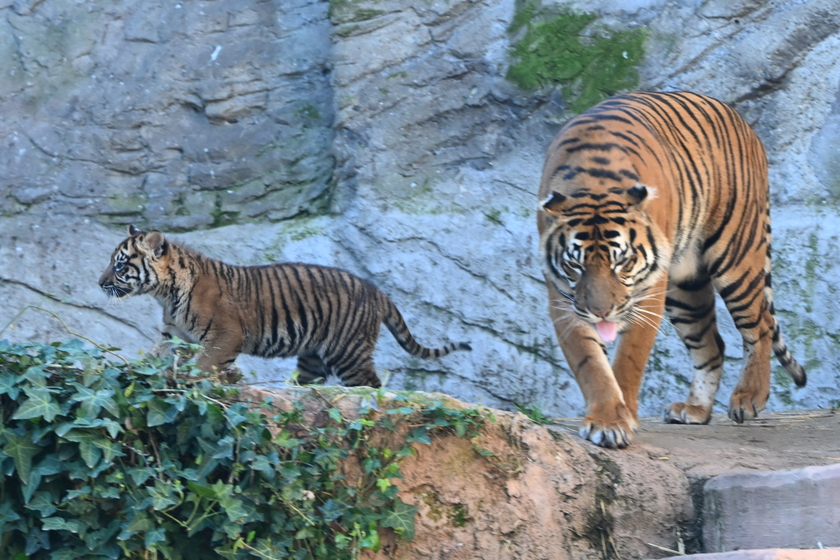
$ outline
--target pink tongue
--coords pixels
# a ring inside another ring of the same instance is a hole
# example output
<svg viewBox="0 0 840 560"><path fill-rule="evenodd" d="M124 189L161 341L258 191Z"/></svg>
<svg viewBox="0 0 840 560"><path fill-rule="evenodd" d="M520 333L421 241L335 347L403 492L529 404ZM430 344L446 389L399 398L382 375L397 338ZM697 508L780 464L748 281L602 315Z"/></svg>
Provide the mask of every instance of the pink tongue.
<svg viewBox="0 0 840 560"><path fill-rule="evenodd" d="M594 325L599 335L604 342L611 342L615 340L617 335L617 324L614 322L602 320Z"/></svg>

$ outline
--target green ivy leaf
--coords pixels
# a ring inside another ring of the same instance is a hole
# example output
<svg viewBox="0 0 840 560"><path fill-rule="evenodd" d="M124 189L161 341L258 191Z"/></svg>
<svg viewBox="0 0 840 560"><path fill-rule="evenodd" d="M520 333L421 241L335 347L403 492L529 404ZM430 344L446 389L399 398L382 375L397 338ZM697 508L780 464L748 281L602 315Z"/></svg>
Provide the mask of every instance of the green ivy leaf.
<svg viewBox="0 0 840 560"><path fill-rule="evenodd" d="M144 543L146 548L148 549L152 548L154 544L161 542L166 542L166 533L164 528L160 527L152 530L146 531L145 536Z"/></svg>
<svg viewBox="0 0 840 560"><path fill-rule="evenodd" d="M44 387L32 386L25 386L24 391L29 398L23 402L12 417L14 419L24 419L43 418L48 422L52 422L55 417L61 413L61 408L54 400L51 395L49 390Z"/></svg>
<svg viewBox="0 0 840 560"><path fill-rule="evenodd" d="M113 398L115 393L112 389L103 389L95 391L78 383L70 383L77 389L77 393L70 398L69 401L82 403L81 408L86 418L96 418L99 414L103 407L110 413L115 416L119 417L119 407Z"/></svg>
<svg viewBox="0 0 840 560"><path fill-rule="evenodd" d="M16 400L20 392L20 387L16 386L18 377L9 372L0 373L0 395L7 394L12 400Z"/></svg>
<svg viewBox="0 0 840 560"><path fill-rule="evenodd" d="M282 429L274 439L274 443L281 447L292 448L296 448L300 446L303 440L295 438L292 438L290 433L288 430Z"/></svg>
<svg viewBox="0 0 840 560"><path fill-rule="evenodd" d="M136 514L132 520L120 535L118 538L121 540L127 540L135 533L148 531L154 529L154 523L148 516L145 511L136 511Z"/></svg>
<svg viewBox="0 0 840 560"><path fill-rule="evenodd" d="M427 434L427 430L425 426L420 427L416 428L412 431L411 435L406 438L406 442L417 442L422 443L427 445L431 445L431 440Z"/></svg>
<svg viewBox="0 0 840 560"><path fill-rule="evenodd" d="M199 496L203 498L210 499L216 499L216 491L212 487L207 485L203 485L193 481L187 481L187 487L192 491Z"/></svg>
<svg viewBox="0 0 840 560"><path fill-rule="evenodd" d="M119 443L103 437L98 439L93 442L95 446L102 450L105 462L111 463L115 457L126 455L121 450L121 446Z"/></svg>
<svg viewBox="0 0 840 560"><path fill-rule="evenodd" d="M386 414L397 414L405 416L412 414L414 411L414 409L407 407L401 407L399 408L386 410Z"/></svg>
<svg viewBox="0 0 840 560"><path fill-rule="evenodd" d="M50 493L46 491L36 491L29 502L25 507L28 509L34 510L39 512L41 517L50 517L57 509Z"/></svg>
<svg viewBox="0 0 840 560"><path fill-rule="evenodd" d="M20 520L22 518L12 509L12 505L10 501L4 501L0 503L0 527L3 527L5 524Z"/></svg>
<svg viewBox="0 0 840 560"><path fill-rule="evenodd" d="M87 466L92 469L98 464L102 456L101 447L96 444L105 438L95 433L74 430L63 436L69 441L75 442L79 444L79 451L82 458Z"/></svg>
<svg viewBox="0 0 840 560"><path fill-rule="evenodd" d="M59 517L50 517L42 519L42 528L44 531L55 530L64 530L69 531L72 533L78 533L83 529L83 525L80 521L74 520L69 520Z"/></svg>
<svg viewBox="0 0 840 560"><path fill-rule="evenodd" d="M168 405L160 399L149 400L147 404L148 409L147 420L147 426L150 427L158 426L167 423L167 417L166 412Z"/></svg>
<svg viewBox="0 0 840 560"><path fill-rule="evenodd" d="M229 407L226 411L226 416L232 427L235 427L247 420L247 407L241 403L237 403L236 405Z"/></svg>
<svg viewBox="0 0 840 560"><path fill-rule="evenodd" d="M131 478L135 485L138 486L142 485L146 480L154 475L153 469L146 467L136 467L134 468L128 469L127 473Z"/></svg>
<svg viewBox="0 0 840 560"><path fill-rule="evenodd" d="M7 443L3 449L4 453L13 459L20 480L26 485L28 485L32 468L32 458L42 449L30 441L29 435L20 436L11 432L6 432Z"/></svg>
<svg viewBox="0 0 840 560"><path fill-rule="evenodd" d="M79 497L84 497L92 495L90 486L83 486L80 488L68 491L63 501L69 501L75 499Z"/></svg>
<svg viewBox="0 0 840 560"><path fill-rule="evenodd" d="M389 527L394 529L399 534L409 542L413 540L415 533L415 528L414 519L418 510L416 506L406 504L398 498L394 498L394 508L386 514L381 524L384 527Z"/></svg>
<svg viewBox="0 0 840 560"><path fill-rule="evenodd" d="M178 503L178 499L175 495L174 489L171 484L165 484L160 481L155 481L154 487L147 487L146 489L149 495L151 496L154 508L159 511L163 511Z"/></svg>
<svg viewBox="0 0 840 560"><path fill-rule="evenodd" d="M42 365L33 366L27 369L25 373L21 378L23 380L28 381L33 387L45 388L50 374L46 370L46 364L40 364ZM22 359L20 363L24 363Z"/></svg>

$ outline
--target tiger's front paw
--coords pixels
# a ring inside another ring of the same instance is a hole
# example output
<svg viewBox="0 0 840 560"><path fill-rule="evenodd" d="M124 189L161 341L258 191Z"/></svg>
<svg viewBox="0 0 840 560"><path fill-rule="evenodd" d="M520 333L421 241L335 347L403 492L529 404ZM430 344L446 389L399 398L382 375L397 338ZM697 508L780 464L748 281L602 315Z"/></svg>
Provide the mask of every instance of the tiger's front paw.
<svg viewBox="0 0 840 560"><path fill-rule="evenodd" d="M663 417L664 423L681 424L708 424L711 418L711 409L698 405L690 405L680 402L669 404L665 409Z"/></svg>
<svg viewBox="0 0 840 560"><path fill-rule="evenodd" d="M584 418L583 426L580 431L580 436L599 446L607 448L623 448L629 445L638 426L638 422L630 410L624 404L620 404L608 411L602 410L597 413L591 413Z"/></svg>
<svg viewBox="0 0 840 560"><path fill-rule="evenodd" d="M767 398L759 398L750 392L739 390L736 388L730 399L730 403L728 415L732 420L739 424L757 417L759 412L764 409Z"/></svg>

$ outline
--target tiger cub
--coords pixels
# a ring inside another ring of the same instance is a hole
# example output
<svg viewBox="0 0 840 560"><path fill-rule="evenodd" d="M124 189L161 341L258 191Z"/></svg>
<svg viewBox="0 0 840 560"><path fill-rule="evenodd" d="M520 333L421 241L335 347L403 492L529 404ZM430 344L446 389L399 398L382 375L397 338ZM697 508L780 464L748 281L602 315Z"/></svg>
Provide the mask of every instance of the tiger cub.
<svg viewBox="0 0 840 560"><path fill-rule="evenodd" d="M120 299L141 294L151 294L162 305L164 327L158 349L166 348L166 341L174 336L204 346L196 363L204 372L225 371L240 353L264 357L298 357L298 382L305 384L323 380L331 373L337 375L345 385L379 387L381 383L375 372L372 356L381 323L385 324L405 351L422 358L437 358L458 350L472 350L467 343L450 344L432 350L415 342L395 304L373 285L341 269L300 263L285 263L246 267L230 265L207 257L192 249L168 239L159 231L144 232L129 225L129 237L117 246L99 283L107 295Z"/></svg>
<svg viewBox="0 0 840 560"><path fill-rule="evenodd" d="M743 339L745 359L741 377L729 401L729 417L738 424L753 418L764 408L770 392L770 355L773 351L799 387L806 383L805 371L788 352L775 315L771 282L771 237L766 155L759 138L737 112L722 102L693 93L634 93L612 97L567 122L548 148L539 193L542 204L537 217L550 309L559 343L585 397L586 415L580 435L604 447L625 447L638 424L637 401L642 374L665 312L692 356L694 373L687 401L669 404L663 413L666 423L703 424L709 422L724 363L724 344L718 332L715 314L715 291L720 294ZM605 344L620 336L612 366L607 359Z"/></svg>

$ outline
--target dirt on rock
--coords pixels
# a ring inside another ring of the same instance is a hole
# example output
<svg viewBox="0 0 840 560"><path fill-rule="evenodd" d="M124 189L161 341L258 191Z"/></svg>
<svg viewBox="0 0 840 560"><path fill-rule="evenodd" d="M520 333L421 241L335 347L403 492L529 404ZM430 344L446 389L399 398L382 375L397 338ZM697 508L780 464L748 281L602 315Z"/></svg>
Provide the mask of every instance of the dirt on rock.
<svg viewBox="0 0 840 560"><path fill-rule="evenodd" d="M486 422L479 436L469 439L443 434L432 439L431 445L413 444L417 455L405 458L401 466L403 478L391 481L400 487L400 499L418 507L414 539L410 543L385 530L380 551L362 555L369 560L402 559L458 560L565 560L665 558L680 553L703 553L700 523L704 482L711 477L728 473L789 469L840 462L840 415L834 410L804 411L775 414L739 426L718 415L706 426L667 425L652 419L644 420L633 444L625 450L605 450L577 437L580 419L556 419L552 425L539 425L520 413L490 410L493 420ZM315 418L326 403L340 407L345 417L356 415L364 397L332 387L334 394L328 400L311 388L274 392L249 389L246 395L257 401L269 395L280 408L298 400L305 403L308 415ZM428 396L443 399L448 407L473 407L443 395Z"/></svg>

